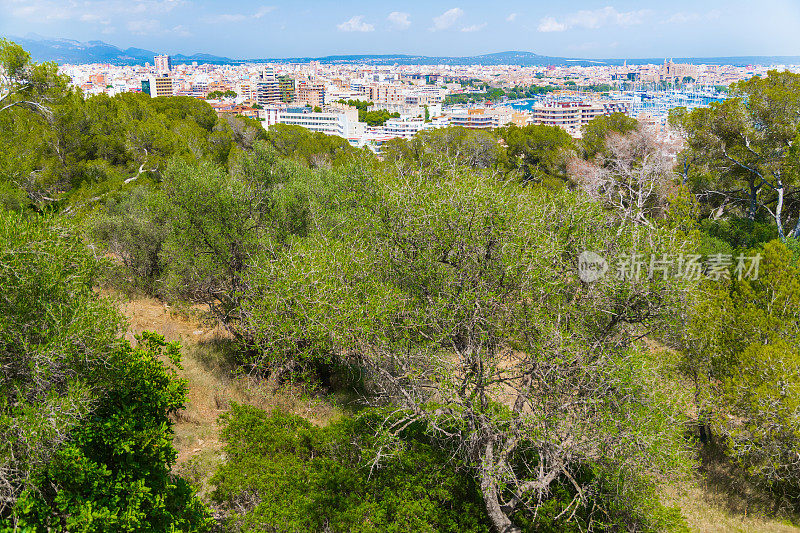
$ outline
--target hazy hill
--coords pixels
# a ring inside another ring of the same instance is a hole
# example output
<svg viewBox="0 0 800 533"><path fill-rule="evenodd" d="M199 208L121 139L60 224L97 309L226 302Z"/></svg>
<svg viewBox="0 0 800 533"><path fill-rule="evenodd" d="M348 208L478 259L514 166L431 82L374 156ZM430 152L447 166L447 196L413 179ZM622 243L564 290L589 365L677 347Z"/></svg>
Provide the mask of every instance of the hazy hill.
<svg viewBox="0 0 800 533"><path fill-rule="evenodd" d="M185 63L190 62L230 64L253 62L275 61L304 63L314 61L325 63L363 63L381 65L466 65L470 64L499 65L504 64L526 66L571 65L620 65L626 61L630 64L657 64L663 62L665 58L631 58L593 59L546 56L526 51L507 51L473 56L433 56L398 54L370 54L336 55L320 57L305 57L279 58L266 56L261 58L231 58L204 53L197 53L190 55L172 54L173 63ZM97 40L82 42L66 39L48 38L33 34L23 37L7 36L31 53L35 61L55 61L59 63L91 63L140 64L153 61L153 56L166 51L154 51L138 48L125 49ZM675 62L686 63L746 66L751 65L800 65L800 56L746 56L740 57L673 58Z"/></svg>

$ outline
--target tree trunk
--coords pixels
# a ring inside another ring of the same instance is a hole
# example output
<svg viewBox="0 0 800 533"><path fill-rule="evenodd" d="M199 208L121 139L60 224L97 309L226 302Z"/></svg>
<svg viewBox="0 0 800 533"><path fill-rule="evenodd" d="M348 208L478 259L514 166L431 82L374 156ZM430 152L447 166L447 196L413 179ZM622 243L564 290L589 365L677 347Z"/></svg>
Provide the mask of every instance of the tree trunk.
<svg viewBox="0 0 800 533"><path fill-rule="evenodd" d="M755 220L758 204L757 206L758 187L751 184L750 189L750 206L748 212L748 218L751 220Z"/></svg>
<svg viewBox="0 0 800 533"><path fill-rule="evenodd" d="M480 473L480 483L482 494L484 498L487 513L491 521L496 533L522 533L521 529L513 524L509 517L505 514L500 503L496 483L492 477L491 472L494 464L493 449L493 443L490 441L486 446L481 462Z"/></svg>
<svg viewBox="0 0 800 533"><path fill-rule="evenodd" d="M800 237L800 212L798 215L798 220L796 225L790 236L796 239Z"/></svg>
<svg viewBox="0 0 800 533"><path fill-rule="evenodd" d="M775 218L776 224L778 229L779 237L782 241L785 241L785 237L784 232L782 221L782 211L784 200L784 188L780 180L776 189L778 196L775 212Z"/></svg>

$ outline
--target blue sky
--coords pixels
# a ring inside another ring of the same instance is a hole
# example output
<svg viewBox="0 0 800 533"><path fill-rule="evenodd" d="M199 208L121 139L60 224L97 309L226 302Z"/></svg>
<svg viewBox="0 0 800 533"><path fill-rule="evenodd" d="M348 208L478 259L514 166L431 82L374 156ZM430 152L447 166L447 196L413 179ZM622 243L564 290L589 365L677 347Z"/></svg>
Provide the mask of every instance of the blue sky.
<svg viewBox="0 0 800 533"><path fill-rule="evenodd" d="M531 1L391 0L387 2L344 0L290 1L284 0L242 1L180 0L0 0L0 35L25 35L29 33L80 40L101 40L124 48L131 46L172 53L204 52L238 58L308 56L357 53L402 53L436 55L469 55L510 50L525 50L545 55L596 58L687 57L735 55L800 55L800 0L718 1L687 0L661 1Z"/></svg>

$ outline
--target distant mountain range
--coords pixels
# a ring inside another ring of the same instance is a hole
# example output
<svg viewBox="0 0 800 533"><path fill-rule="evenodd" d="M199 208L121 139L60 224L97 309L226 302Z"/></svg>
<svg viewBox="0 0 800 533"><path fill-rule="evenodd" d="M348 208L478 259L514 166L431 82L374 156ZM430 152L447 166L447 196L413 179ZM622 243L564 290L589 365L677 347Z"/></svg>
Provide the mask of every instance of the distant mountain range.
<svg viewBox="0 0 800 533"><path fill-rule="evenodd" d="M203 53L198 53L188 56L181 54L172 55L172 63L186 63L195 61L199 63L238 64L252 62L289 62L306 63L312 61L323 63L365 63L379 65L401 64L406 65L467 65L471 64L498 65L504 64L524 66L573 65L621 65L625 61L631 64L657 64L663 62L665 58L620 58L599 60L545 56L525 51L509 51L482 55L459 57L443 57L399 54L385 55L339 55L320 57L262 58L235 59ZM75 40L47 38L32 34L22 37L7 36L28 50L36 61L55 61L59 63L92 63L135 64L152 63L157 52L138 48L123 49L101 41L80 42ZM800 56L746 56L736 57L672 58L677 63L687 63L742 66L753 65L800 65Z"/></svg>

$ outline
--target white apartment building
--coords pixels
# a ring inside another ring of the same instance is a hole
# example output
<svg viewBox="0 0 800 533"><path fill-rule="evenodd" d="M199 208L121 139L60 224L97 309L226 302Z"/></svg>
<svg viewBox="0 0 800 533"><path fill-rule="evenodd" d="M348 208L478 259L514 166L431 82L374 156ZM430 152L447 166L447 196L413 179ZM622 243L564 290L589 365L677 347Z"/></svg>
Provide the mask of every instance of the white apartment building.
<svg viewBox="0 0 800 533"><path fill-rule="evenodd" d="M469 129L480 129L487 130L501 127L509 124L512 120L512 114L509 110L501 108L493 109L474 108L465 110L457 110L452 113L449 118L449 125L463 127Z"/></svg>
<svg viewBox="0 0 800 533"><path fill-rule="evenodd" d="M401 118L392 118L387 120L382 129L382 135L391 138L400 138L409 139L426 127L424 119L416 117L403 117Z"/></svg>
<svg viewBox="0 0 800 533"><path fill-rule="evenodd" d="M369 111L375 111L384 110L390 113L398 113L402 116L420 117L424 118L426 105L419 105L403 103L389 103L377 102L368 108ZM441 104L427 104L429 117L438 116L442 114L442 108Z"/></svg>
<svg viewBox="0 0 800 533"><path fill-rule="evenodd" d="M351 139L361 139L366 131L366 123L358 122L358 110L354 108L326 106L322 112L314 112L310 107L288 107L277 112L276 123L301 126L312 131L324 133L330 135L337 135L352 141ZM267 128L269 120L264 120L263 125Z"/></svg>
<svg viewBox="0 0 800 533"><path fill-rule="evenodd" d="M631 106L628 101L566 101L536 104L533 109L533 124L540 124L558 126L568 130L579 129L582 125L587 124L593 119L599 116L611 114L617 112L630 114Z"/></svg>

